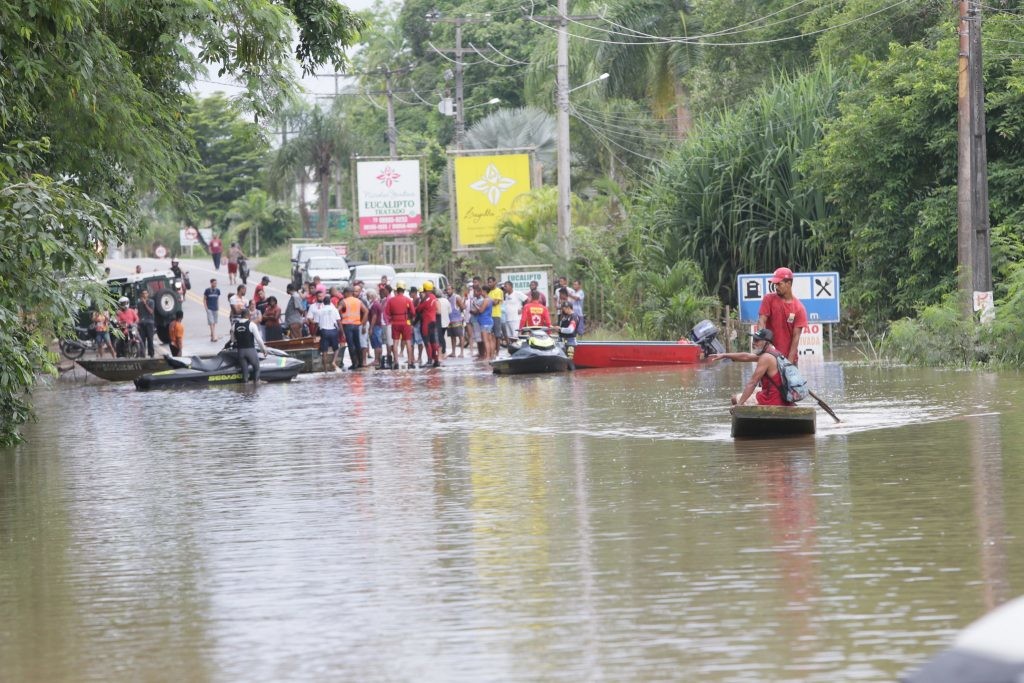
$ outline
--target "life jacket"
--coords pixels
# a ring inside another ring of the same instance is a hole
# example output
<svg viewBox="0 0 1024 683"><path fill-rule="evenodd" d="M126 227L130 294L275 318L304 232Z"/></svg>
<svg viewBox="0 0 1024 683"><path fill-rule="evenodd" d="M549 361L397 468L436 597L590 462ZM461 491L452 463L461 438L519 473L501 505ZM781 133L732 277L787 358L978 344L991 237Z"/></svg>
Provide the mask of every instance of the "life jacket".
<svg viewBox="0 0 1024 683"><path fill-rule="evenodd" d="M341 321L343 325L357 325L361 324L361 300L351 295L343 300L345 307Z"/></svg>
<svg viewBox="0 0 1024 683"><path fill-rule="evenodd" d="M255 339L254 335L250 329L250 321L246 319L237 319L233 324L233 330L236 348L242 349L255 348Z"/></svg>

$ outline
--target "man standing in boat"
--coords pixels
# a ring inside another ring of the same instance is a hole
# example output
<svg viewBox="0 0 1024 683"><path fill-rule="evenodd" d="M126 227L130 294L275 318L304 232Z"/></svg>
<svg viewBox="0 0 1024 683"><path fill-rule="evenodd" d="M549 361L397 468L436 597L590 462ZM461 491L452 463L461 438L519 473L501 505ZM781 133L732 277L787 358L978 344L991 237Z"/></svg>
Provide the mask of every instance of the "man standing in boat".
<svg viewBox="0 0 1024 683"><path fill-rule="evenodd" d="M774 346L794 364L798 362L799 340L803 329L807 328L807 314L803 305L793 294L793 273L789 268L781 267L775 270L770 281L774 286L775 291L766 293L762 299L759 314L759 328L771 330L774 336Z"/></svg>
<svg viewBox="0 0 1024 683"><path fill-rule="evenodd" d="M738 352L708 355L707 360L711 362L726 359L736 362L755 362L756 366L742 393L732 396L732 405L745 405L753 395L757 405L788 406L795 405L786 401L782 394L782 385L783 379L780 374L773 344L773 332L769 329L762 329L752 334L754 353ZM754 392L760 384L760 391Z"/></svg>

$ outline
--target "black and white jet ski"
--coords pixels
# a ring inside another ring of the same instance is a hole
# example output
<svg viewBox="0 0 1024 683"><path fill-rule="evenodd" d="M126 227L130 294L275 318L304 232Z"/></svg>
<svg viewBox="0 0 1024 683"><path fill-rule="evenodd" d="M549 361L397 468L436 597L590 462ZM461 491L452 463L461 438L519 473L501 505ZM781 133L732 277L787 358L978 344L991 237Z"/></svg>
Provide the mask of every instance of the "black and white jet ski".
<svg viewBox="0 0 1024 683"><path fill-rule="evenodd" d="M494 373L507 375L519 374L563 372L570 368L570 361L561 345L544 330L535 328L528 331L527 335L518 342L509 346L510 357L494 360L490 363Z"/></svg>
<svg viewBox="0 0 1024 683"><path fill-rule="evenodd" d="M181 358L167 357L166 360L172 369L146 374L134 380L137 389L142 390L188 386L215 386L229 384L243 383L243 377L237 354L233 349L226 348L213 357L201 357ZM290 381L305 367L303 361L291 357L279 350L270 348L267 355L260 363L260 380L270 382Z"/></svg>

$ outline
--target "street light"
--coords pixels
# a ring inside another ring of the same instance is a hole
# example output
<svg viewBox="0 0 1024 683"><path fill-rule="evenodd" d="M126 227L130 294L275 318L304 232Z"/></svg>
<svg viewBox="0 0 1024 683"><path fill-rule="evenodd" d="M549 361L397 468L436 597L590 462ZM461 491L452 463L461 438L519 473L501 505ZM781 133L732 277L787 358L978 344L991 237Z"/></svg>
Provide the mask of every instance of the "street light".
<svg viewBox="0 0 1024 683"><path fill-rule="evenodd" d="M482 107L500 103L502 99L495 97L486 102L476 105L470 107L466 107L466 111Z"/></svg>
<svg viewBox="0 0 1024 683"><path fill-rule="evenodd" d="M605 80L609 78L609 73L603 73L596 78L592 80L575 87L571 88L568 92L570 93L588 86L601 81Z"/></svg>

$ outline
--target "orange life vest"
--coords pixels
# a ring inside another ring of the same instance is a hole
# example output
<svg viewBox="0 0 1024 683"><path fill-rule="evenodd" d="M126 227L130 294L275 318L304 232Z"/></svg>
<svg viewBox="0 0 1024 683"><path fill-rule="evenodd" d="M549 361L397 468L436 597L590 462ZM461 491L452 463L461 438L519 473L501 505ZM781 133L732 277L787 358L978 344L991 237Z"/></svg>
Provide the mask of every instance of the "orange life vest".
<svg viewBox="0 0 1024 683"><path fill-rule="evenodd" d="M361 300L353 296L347 297L343 300L345 308L341 321L343 325L357 325L361 324Z"/></svg>

